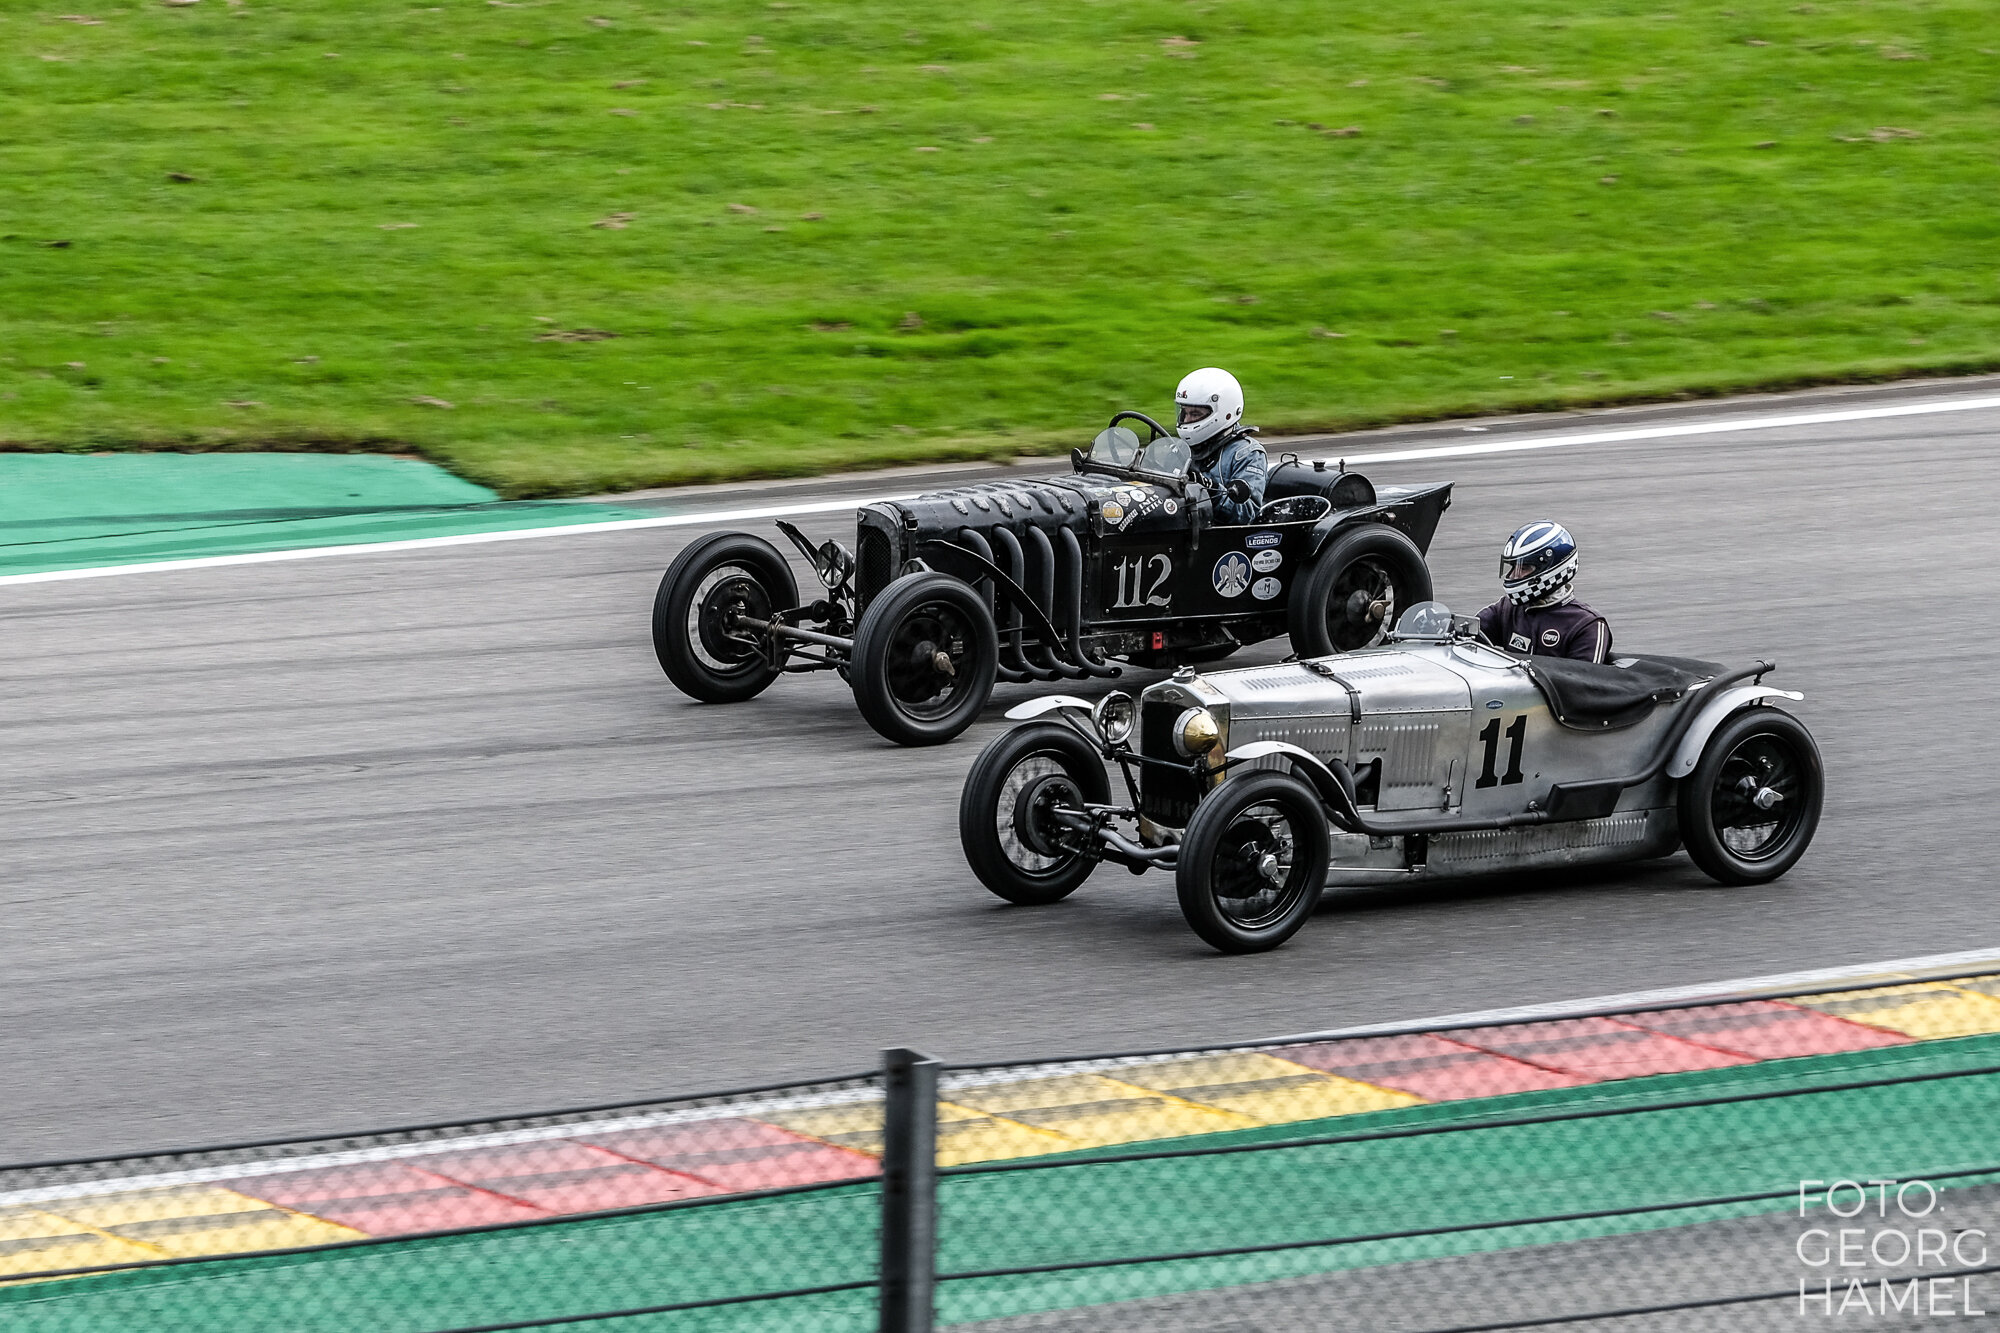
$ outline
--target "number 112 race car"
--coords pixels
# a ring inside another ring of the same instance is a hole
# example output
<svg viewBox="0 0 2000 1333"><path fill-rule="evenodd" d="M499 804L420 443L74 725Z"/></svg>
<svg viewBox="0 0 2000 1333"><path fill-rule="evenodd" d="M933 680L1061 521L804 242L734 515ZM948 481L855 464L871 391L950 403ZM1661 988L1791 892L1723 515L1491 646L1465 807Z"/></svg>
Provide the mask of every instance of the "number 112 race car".
<svg viewBox="0 0 2000 1333"><path fill-rule="evenodd" d="M1763 883L1786 873L1805 852L1817 828L1824 788L1822 760L1807 727L1771 702L1804 696L1762 684L1768 661L1737 669L1676 657L1623 657L1606 664L1507 653L1477 637L1475 624L1430 601L1408 609L1381 648L1206 675L1186 669L1132 697L1116 691L1096 703L1051 695L1009 711L1025 724L994 740L970 769L960 803L960 840L973 871L994 894L1017 904L1048 904L1069 895L1102 863L1173 870L1182 913L1201 939L1223 952L1254 952L1282 945L1310 919L1325 884L1356 887L1665 857L1684 845L1695 866L1723 884ZM1113 801L1105 764L1121 769L1127 800Z"/></svg>
<svg viewBox="0 0 2000 1333"><path fill-rule="evenodd" d="M777 526L808 558L825 594L802 601L785 556L767 541L745 533L712 533L687 546L664 574L655 601L651 631L665 675L684 693L711 704L750 700L783 674L834 669L849 683L863 717L883 736L904 746L947 742L973 723L996 682L1119 676L1115 658L1148 668L1217 660L1241 646L1287 633L1299 654L1332 655L1379 642L1401 608L1431 596L1426 553L1452 485L1377 488L1360 474L1287 455L1270 469L1263 508L1249 525L1217 521L1210 489L1191 471L1188 446L1142 413L1120 412L1087 452L1073 450L1071 475L992 482L859 508L857 553L832 540L816 546L792 523ZM1142 423L1151 436L1144 444L1125 421Z"/></svg>

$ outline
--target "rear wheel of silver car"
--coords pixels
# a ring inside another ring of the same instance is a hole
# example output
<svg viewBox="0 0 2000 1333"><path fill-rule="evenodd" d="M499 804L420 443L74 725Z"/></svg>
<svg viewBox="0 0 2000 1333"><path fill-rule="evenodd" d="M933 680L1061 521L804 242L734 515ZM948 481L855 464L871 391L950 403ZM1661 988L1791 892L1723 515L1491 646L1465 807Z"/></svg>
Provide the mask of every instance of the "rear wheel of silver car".
<svg viewBox="0 0 2000 1333"><path fill-rule="evenodd" d="M1776 708L1760 706L1745 709L1725 720L1709 739L1693 772L1681 782L1678 798L1681 836L1692 861L1711 878L1726 884L1757 884L1780 877L1798 861L1812 840L1820 815L1825 785L1821 757L1807 728L1791 715Z"/></svg>
<svg viewBox="0 0 2000 1333"><path fill-rule="evenodd" d="M1288 605L1288 628L1294 650L1300 657L1315 657L1356 650L1382 642L1402 610L1432 597L1432 582L1422 551L1405 534L1383 524L1369 523L1343 531L1329 542L1293 586Z"/></svg>
<svg viewBox="0 0 2000 1333"><path fill-rule="evenodd" d="M851 682L858 707L869 724L885 738L910 747L950 741L972 723L991 695L998 661L997 633L990 608L974 587L938 572L917 572L896 579L870 602L857 627L850 664Z"/></svg>
<svg viewBox="0 0 2000 1333"><path fill-rule="evenodd" d="M1098 863L1086 839L1060 817L1081 813L1085 804L1108 804L1109 788L1105 766L1095 747L1071 727L1056 721L1036 721L1007 732L985 747L969 772L962 793L959 815L960 840L968 863L983 884L996 895L1018 905L1045 905L1069 896L1090 874Z"/></svg>
<svg viewBox="0 0 2000 1333"><path fill-rule="evenodd" d="M1284 943L1304 925L1318 905L1330 858L1330 838L1317 796L1300 779L1278 772L1251 772L1229 778L1198 804L1185 832L1177 862L1176 883L1180 906L1189 925L1205 942L1226 953L1267 951Z"/></svg>
<svg viewBox="0 0 2000 1333"><path fill-rule="evenodd" d="M652 631L656 655L666 675L681 692L707 703L739 702L761 693L780 673L769 664L759 633L739 625L740 616L769 621L773 612L797 606L797 587L785 558L768 541L743 533L716 533L700 539L684 548L661 579L654 605Z"/></svg>

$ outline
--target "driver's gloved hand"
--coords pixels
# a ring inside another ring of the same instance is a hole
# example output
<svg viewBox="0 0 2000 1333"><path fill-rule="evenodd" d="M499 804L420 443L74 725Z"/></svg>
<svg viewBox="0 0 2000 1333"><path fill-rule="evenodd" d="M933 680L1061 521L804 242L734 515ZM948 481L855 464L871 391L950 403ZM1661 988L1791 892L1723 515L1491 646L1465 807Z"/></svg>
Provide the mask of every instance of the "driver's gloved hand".
<svg viewBox="0 0 2000 1333"><path fill-rule="evenodd" d="M1252 497L1252 491L1246 482L1238 479L1229 482L1226 491L1231 500L1239 504L1249 501Z"/></svg>

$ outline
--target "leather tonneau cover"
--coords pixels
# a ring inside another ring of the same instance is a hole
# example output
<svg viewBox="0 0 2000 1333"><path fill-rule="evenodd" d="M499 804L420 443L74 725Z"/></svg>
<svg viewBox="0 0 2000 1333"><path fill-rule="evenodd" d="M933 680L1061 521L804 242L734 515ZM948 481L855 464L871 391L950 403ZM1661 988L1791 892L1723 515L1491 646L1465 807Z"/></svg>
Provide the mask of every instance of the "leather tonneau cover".
<svg viewBox="0 0 2000 1333"><path fill-rule="evenodd" d="M1538 656L1527 659L1528 669L1559 723L1578 730L1603 731L1634 725L1648 716L1658 704L1679 701L1693 686L1722 672L1721 665L1692 659L1656 656L1615 659L1627 665L1593 663L1561 658Z"/></svg>

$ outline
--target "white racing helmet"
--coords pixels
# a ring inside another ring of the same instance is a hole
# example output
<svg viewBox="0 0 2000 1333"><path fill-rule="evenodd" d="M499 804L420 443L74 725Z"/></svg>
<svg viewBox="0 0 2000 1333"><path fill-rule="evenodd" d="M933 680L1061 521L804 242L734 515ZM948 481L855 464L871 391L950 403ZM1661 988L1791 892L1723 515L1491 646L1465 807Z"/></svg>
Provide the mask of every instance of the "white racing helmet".
<svg viewBox="0 0 2000 1333"><path fill-rule="evenodd" d="M1243 392L1236 378L1225 370L1209 367L1193 371L1180 382L1175 397L1178 414L1178 434L1198 459L1211 451L1202 447L1241 423L1244 404Z"/></svg>

